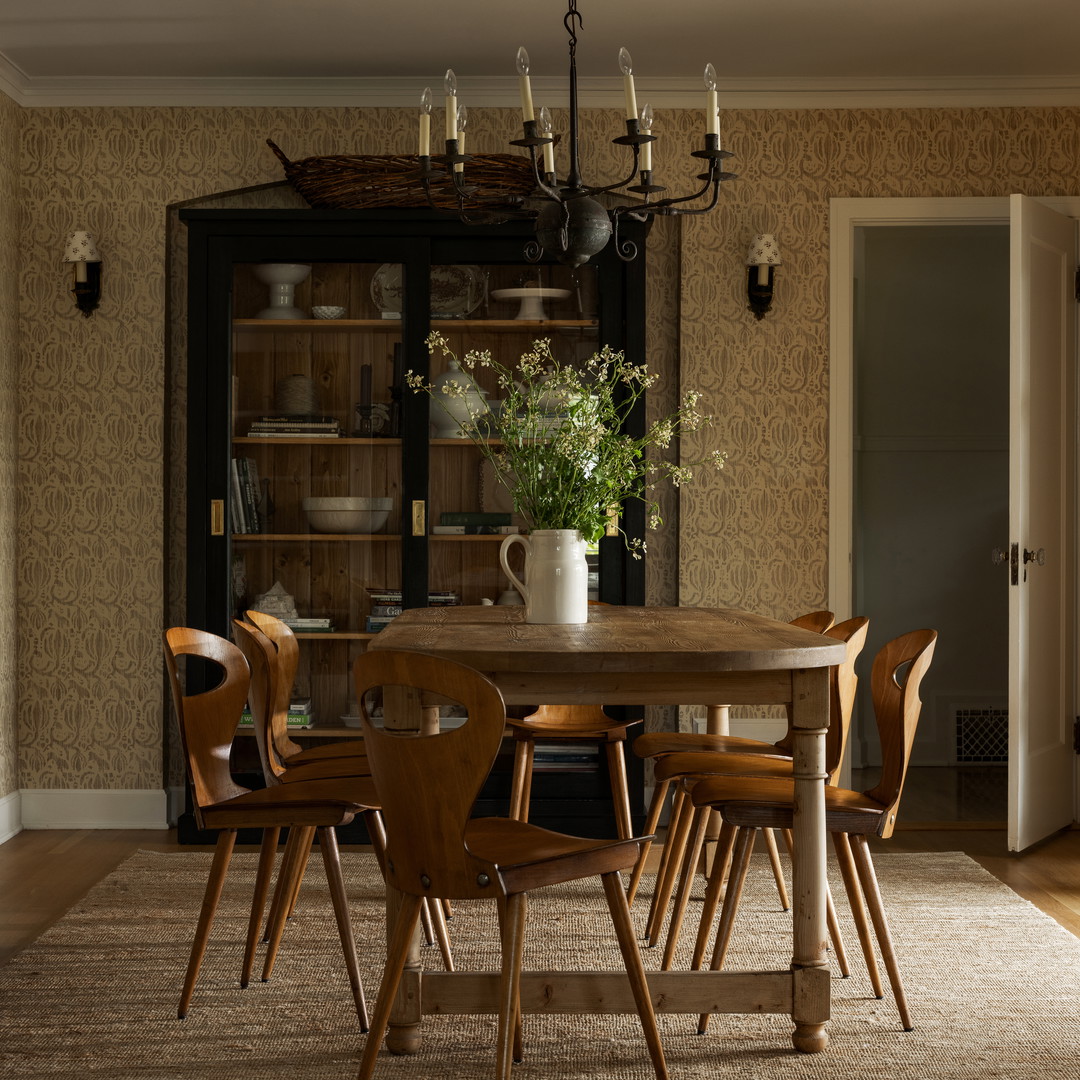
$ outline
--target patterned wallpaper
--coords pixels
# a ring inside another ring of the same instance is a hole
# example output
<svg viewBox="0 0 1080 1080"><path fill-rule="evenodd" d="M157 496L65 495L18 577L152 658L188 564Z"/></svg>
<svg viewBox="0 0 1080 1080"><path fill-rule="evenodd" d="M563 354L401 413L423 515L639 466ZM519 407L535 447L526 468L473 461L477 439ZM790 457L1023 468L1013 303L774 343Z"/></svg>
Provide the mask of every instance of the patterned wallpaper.
<svg viewBox="0 0 1080 1080"><path fill-rule="evenodd" d="M17 319L18 275L10 271L16 265L19 219L18 180L18 133L21 109L0 93L0 261L9 271L0 276L0 799L18 789L16 685L16 611L14 602L16 563L16 485L17 445L15 430L17 408L16 389L18 360Z"/></svg>
<svg viewBox="0 0 1080 1080"><path fill-rule="evenodd" d="M165 270L168 206L282 178L279 165L263 143L269 135L293 158L322 153L412 151L412 110L161 108L22 109L18 164L20 353L18 363L18 657L19 783L26 788L156 788L162 783L164 699L158 634L175 609L163 594L179 580L163 553L183 496L165 461L180 421L166 411L183 387L183 370L166 367L174 311ZM689 454L715 445L730 451L730 467L681 491L679 523L651 541L649 597L698 604L739 604L786 618L825 601L827 540L827 201L832 196L1076 194L1080 109L1006 109L748 111L723 115L725 138L741 180L726 186L717 214L656 226L650 262L649 360L678 364L666 393L680 384L702 389L718 424ZM72 306L59 258L63 238L75 227L95 232L104 261L104 301L92 319L82 319ZM743 261L750 236L760 230L777 234L783 254L774 313L759 323L745 310ZM699 113L658 112L656 168L676 190L689 175ZM610 137L618 113L590 110L582 120L588 174L612 175ZM514 110L476 110L470 117L476 151L500 151L518 121ZM10 709L10 681L0 655L0 738ZM0 572L11 577L2 528L12 520L7 499L0 510ZM16 124L0 109L0 140L11 140ZM8 210L0 210L0 244L14 228ZM0 743L0 784L14 775ZM0 362L12 333L0 320ZM0 381L0 410L12 410ZM0 163L0 186L12 182Z"/></svg>

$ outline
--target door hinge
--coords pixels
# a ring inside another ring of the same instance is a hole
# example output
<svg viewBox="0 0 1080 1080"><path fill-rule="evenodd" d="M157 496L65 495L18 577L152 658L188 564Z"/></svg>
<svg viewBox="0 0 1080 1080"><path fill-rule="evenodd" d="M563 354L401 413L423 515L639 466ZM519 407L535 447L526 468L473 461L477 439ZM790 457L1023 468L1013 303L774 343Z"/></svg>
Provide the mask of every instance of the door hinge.
<svg viewBox="0 0 1080 1080"><path fill-rule="evenodd" d="M1076 267L1074 284L1075 298L1080 303L1080 267Z"/></svg>
<svg viewBox="0 0 1080 1080"><path fill-rule="evenodd" d="M1080 755L1080 716L1074 717L1074 753Z"/></svg>

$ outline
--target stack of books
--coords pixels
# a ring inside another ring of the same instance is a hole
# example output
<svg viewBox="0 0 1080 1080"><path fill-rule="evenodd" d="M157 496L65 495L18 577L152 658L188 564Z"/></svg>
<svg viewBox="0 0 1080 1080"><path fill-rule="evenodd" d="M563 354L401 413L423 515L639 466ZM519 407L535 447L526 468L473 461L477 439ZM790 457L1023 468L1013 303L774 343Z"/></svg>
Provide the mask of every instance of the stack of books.
<svg viewBox="0 0 1080 1080"><path fill-rule="evenodd" d="M230 514L234 533L253 534L259 532L261 523L258 510L261 498L260 480L254 458L233 458L231 465Z"/></svg>
<svg viewBox="0 0 1080 1080"><path fill-rule="evenodd" d="M287 727L301 729L311 728L313 724L312 700L309 696L291 700L287 716ZM253 716L249 706L245 705L239 724L240 727L253 727Z"/></svg>
<svg viewBox="0 0 1080 1080"><path fill-rule="evenodd" d="M376 608L387 607L398 607L397 611L380 613L389 615L400 614L400 610L403 603L403 594L401 589L378 587L369 587L367 590L373 614ZM433 590L428 593L428 606L453 606L460 605L461 601L460 594L453 590Z"/></svg>
<svg viewBox="0 0 1080 1080"><path fill-rule="evenodd" d="M294 618L286 618L282 620L296 633L325 632L331 632L334 628L332 621L329 617L296 617Z"/></svg>
<svg viewBox="0 0 1080 1080"><path fill-rule="evenodd" d="M432 526L432 535L501 535L517 533L519 528L511 525L511 515L507 512L443 512L440 516L440 524Z"/></svg>
<svg viewBox="0 0 1080 1080"><path fill-rule="evenodd" d="M278 416L261 416L252 421L248 434L249 437L270 438L284 437L327 438L336 438L342 435L340 422L335 417L314 415L280 415Z"/></svg>

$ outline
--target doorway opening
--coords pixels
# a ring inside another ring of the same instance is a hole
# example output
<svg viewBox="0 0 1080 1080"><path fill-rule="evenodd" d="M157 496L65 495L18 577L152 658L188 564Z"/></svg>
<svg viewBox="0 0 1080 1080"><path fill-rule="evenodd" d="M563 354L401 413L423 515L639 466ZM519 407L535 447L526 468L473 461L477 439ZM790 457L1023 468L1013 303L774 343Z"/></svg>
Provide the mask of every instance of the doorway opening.
<svg viewBox="0 0 1080 1080"><path fill-rule="evenodd" d="M940 631L934 663L923 687L923 706L904 804L903 821L1005 821L1007 808L1008 684L1008 616L1006 567L992 563L991 551L1008 543L1009 384L1009 226L944 224L860 226L855 230L854 391L853 610L872 616L866 655L900 633L927 625ZM852 751L856 776L881 764L868 677L861 680Z"/></svg>

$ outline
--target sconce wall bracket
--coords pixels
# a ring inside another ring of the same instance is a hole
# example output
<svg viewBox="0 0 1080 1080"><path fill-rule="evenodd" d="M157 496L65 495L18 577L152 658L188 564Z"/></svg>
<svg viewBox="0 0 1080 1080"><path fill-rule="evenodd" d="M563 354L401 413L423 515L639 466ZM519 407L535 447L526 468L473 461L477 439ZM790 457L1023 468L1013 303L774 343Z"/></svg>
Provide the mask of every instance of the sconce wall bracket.
<svg viewBox="0 0 1080 1080"><path fill-rule="evenodd" d="M763 319L766 313L770 311L773 298L774 278L774 267L770 265L767 269L767 283L759 283L759 268L756 264L747 268L747 286L748 310L753 312L757 320Z"/></svg>
<svg viewBox="0 0 1080 1080"><path fill-rule="evenodd" d="M87 262L74 265L85 267L86 281L75 280L71 291L75 298L76 305L85 317L89 317L99 304L101 292L101 262Z"/></svg>

